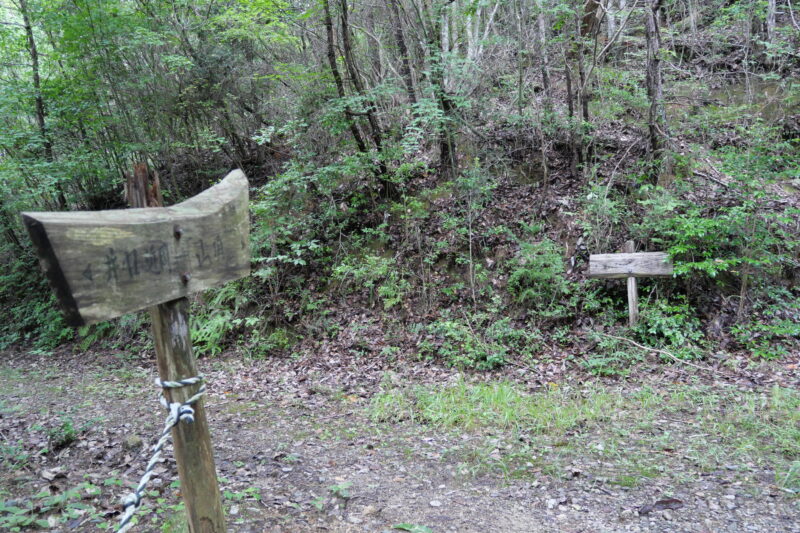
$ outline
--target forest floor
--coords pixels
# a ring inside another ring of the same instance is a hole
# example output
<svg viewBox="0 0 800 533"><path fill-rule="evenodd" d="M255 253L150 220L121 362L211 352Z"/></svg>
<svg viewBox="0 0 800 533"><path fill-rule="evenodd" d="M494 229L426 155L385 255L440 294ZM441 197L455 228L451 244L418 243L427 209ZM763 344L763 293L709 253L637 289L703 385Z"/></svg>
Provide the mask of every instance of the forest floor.
<svg viewBox="0 0 800 533"><path fill-rule="evenodd" d="M504 373L470 374L418 361L389 362L378 359L355 359L329 352L312 358L249 360L233 355L199 361L209 387L206 403L230 531L583 532L643 531L694 532L800 532L800 386L797 356L774 363L740 362L701 370L652 362L624 379L602 380L574 371L562 375L566 360L535 368L507 367ZM110 352L74 353L66 350L57 354L6 353L0 365L0 530L18 530L89 531L111 528L118 519L120 498L138 481L164 419L156 400L154 361ZM186 531L171 450L159 464L135 531Z"/></svg>

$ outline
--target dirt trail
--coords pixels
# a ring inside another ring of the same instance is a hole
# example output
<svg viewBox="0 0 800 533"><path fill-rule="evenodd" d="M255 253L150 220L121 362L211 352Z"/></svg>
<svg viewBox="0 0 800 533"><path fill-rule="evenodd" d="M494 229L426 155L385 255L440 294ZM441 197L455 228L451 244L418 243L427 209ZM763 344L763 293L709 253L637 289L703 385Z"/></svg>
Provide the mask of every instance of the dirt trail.
<svg viewBox="0 0 800 533"><path fill-rule="evenodd" d="M298 371L298 365L284 361L246 362L234 358L200 361L209 383L208 411L230 531L343 532L389 532L395 525L426 526L436 532L605 532L628 531L669 532L800 532L800 512L797 496L775 486L775 474L762 464L731 462L717 470L708 470L680 457L680 450L652 450L654 468L663 470L624 484L608 472L624 471L625 450L601 456L581 452L581 446L610 447L615 436L603 434L601 424L586 438L571 432L547 449L537 449L535 443L524 448L523 471L510 467L521 436L488 430L441 429L419 421L377 422L369 414L370 398L386 384L386 375L376 368L358 374L356 369ZM83 358L10 354L0 365L0 428L4 465L0 478L0 503L26 508L55 531L96 531L101 524L115 524L119 499L139 476L146 461L144 447L152 443L163 421L151 384L155 375L149 362L103 354ZM179 492L170 482L177 478L170 451L151 485L153 490L141 515L138 531L184 531L177 505ZM43 494L62 495L88 481L93 485L47 511ZM59 450L40 454L62 435L66 421L75 429L74 439ZM665 420L676 444L684 437L703 440L704 435L680 435L680 424ZM451 369L436 369L434 378L440 385L459 379ZM649 511L642 506L671 498L678 501ZM406 376L394 378L407 383L420 368L411 366Z"/></svg>

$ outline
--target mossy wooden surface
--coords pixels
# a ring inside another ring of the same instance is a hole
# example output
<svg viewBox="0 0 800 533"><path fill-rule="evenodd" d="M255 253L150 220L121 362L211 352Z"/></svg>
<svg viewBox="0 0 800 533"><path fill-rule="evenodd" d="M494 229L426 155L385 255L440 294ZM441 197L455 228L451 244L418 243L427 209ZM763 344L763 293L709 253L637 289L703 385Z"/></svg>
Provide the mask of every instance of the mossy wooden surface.
<svg viewBox="0 0 800 533"><path fill-rule="evenodd" d="M219 184L184 202L168 208L146 208L90 212L29 212L22 215L45 271L71 324L80 325L102 321L213 287L249 274L248 182L242 171L232 171Z"/></svg>

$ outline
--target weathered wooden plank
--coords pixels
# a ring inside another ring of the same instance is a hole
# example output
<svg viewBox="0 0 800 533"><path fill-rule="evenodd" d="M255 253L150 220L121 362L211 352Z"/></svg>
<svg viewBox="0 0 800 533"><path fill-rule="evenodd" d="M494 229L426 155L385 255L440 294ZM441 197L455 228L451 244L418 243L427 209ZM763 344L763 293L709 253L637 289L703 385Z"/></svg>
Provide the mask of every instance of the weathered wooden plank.
<svg viewBox="0 0 800 533"><path fill-rule="evenodd" d="M21 215L37 250L42 268L46 273L70 324L81 325L102 321L213 287L249 274L249 241L248 182L243 172L237 170L232 172L219 184L184 202L168 208L150 208L89 212L28 212Z"/></svg>
<svg viewBox="0 0 800 533"><path fill-rule="evenodd" d="M590 255L588 277L593 278L618 278L658 276L665 277L673 276L673 266L667 253L661 252L641 252L638 253L596 254Z"/></svg>

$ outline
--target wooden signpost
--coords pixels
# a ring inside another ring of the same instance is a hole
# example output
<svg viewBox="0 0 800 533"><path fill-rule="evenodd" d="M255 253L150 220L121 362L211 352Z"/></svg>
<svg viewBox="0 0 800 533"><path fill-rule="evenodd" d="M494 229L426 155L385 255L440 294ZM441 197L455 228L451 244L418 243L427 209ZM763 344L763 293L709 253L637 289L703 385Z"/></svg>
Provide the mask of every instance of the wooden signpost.
<svg viewBox="0 0 800 533"><path fill-rule="evenodd" d="M186 201L171 207L144 207L161 201L157 182L152 186L147 184L147 168L140 164L127 187L133 209L91 212L71 212L23 213L22 217L36 248L40 261L70 325L91 324L150 307L159 374L162 382L175 382L197 375L189 334L188 303L186 296L248 275L250 267L249 240L248 181L240 170L232 171L217 185ZM216 533L226 531L214 462L210 436L202 399L193 404L194 423L174 425L172 435L190 533ZM168 403L183 403L198 391L198 384L163 390Z"/></svg>
<svg viewBox="0 0 800 533"><path fill-rule="evenodd" d="M634 241L627 241L623 249L625 253L607 254L590 254L588 278L627 278L629 313L629 323L631 327L637 323L639 315L638 306L638 300L637 277L670 277L673 273L673 266L667 253L661 252L646 252L634 253Z"/></svg>
<svg viewBox="0 0 800 533"><path fill-rule="evenodd" d="M176 206L90 212L63 212L23 213L22 217L36 248L42 266L70 324L77 326L103 321L213 287L249 274L249 250L248 185L244 174L237 170L229 174L221 183Z"/></svg>

